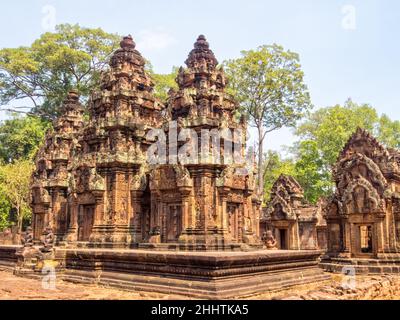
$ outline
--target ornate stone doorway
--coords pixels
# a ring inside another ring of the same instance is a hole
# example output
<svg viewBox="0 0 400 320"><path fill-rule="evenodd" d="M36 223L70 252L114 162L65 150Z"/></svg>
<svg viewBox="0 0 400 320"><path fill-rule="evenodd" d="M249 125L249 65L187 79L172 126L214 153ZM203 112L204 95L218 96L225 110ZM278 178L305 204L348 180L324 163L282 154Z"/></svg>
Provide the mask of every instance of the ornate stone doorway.
<svg viewBox="0 0 400 320"><path fill-rule="evenodd" d="M176 242L181 234L182 230L182 209L181 205L168 205L168 207L166 219L166 241L169 242Z"/></svg>
<svg viewBox="0 0 400 320"><path fill-rule="evenodd" d="M89 241L93 226L94 223L95 205L81 205L79 209L78 220L78 241L84 242Z"/></svg>

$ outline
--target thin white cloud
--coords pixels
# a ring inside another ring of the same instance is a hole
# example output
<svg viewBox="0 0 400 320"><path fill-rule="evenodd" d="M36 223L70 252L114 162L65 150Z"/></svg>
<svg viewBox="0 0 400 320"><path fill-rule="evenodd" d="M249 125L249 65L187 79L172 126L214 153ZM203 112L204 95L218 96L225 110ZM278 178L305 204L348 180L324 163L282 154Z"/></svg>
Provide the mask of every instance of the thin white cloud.
<svg viewBox="0 0 400 320"><path fill-rule="evenodd" d="M166 48L176 43L176 39L169 33L165 30L161 28L155 29L147 29L141 30L138 34L138 41L137 46L139 50L150 51L157 50L161 50Z"/></svg>

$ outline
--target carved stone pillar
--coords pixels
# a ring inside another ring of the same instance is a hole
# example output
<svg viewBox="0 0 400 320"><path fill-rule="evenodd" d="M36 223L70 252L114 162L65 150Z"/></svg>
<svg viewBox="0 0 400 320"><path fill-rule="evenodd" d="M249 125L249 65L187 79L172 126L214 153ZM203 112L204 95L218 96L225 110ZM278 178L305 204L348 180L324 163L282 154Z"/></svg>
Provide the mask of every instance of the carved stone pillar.
<svg viewBox="0 0 400 320"><path fill-rule="evenodd" d="M131 191L131 199L132 205L131 216L130 218L131 224L130 228L132 233L132 242L137 243L141 242L143 237L142 228L142 219L145 217L142 217L143 212L142 211L142 199L144 192L140 190L135 190Z"/></svg>
<svg viewBox="0 0 400 320"><path fill-rule="evenodd" d="M385 230L383 220L378 220L374 225L373 230L373 234L375 238L375 240L374 242L376 243L377 247L375 251L378 255L383 253L387 252L387 245L385 242L385 236L384 238Z"/></svg>
<svg viewBox="0 0 400 320"><path fill-rule="evenodd" d="M297 220L293 222L293 227L291 228L293 231L292 236L293 234L292 240L293 238L292 250L300 250L300 239L299 224L298 220Z"/></svg>
<svg viewBox="0 0 400 320"><path fill-rule="evenodd" d="M69 199L69 204L68 202L70 219L68 231L66 236L65 239L69 245L71 245L76 242L77 242L78 234L78 200L76 194L72 194Z"/></svg>
<svg viewBox="0 0 400 320"><path fill-rule="evenodd" d="M220 218L221 228L223 232L224 233L228 234L229 223L228 222L229 220L227 208L227 200L230 189L226 187L220 187L219 190L221 205L221 213Z"/></svg>
<svg viewBox="0 0 400 320"><path fill-rule="evenodd" d="M341 256L346 257L350 257L352 253L352 247L353 249L352 241L354 241L354 231L352 230L352 226L348 219L349 218L344 218L341 225L342 230L341 234L342 240L342 249Z"/></svg>
<svg viewBox="0 0 400 320"><path fill-rule="evenodd" d="M182 197L182 230L185 230L193 227L192 222L193 222L191 210L190 212L190 199L192 187L181 187L180 190Z"/></svg>
<svg viewBox="0 0 400 320"><path fill-rule="evenodd" d="M102 191L94 191L93 194L95 198L95 210L94 221L94 225L102 224L104 219L104 209L105 211L104 204L104 192Z"/></svg>

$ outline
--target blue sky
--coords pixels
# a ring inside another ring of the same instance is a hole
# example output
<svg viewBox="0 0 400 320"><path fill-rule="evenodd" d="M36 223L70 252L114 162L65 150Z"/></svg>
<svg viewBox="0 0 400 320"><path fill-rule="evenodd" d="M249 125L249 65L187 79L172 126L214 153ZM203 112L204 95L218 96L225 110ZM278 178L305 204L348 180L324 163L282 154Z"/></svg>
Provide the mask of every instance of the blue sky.
<svg viewBox="0 0 400 320"><path fill-rule="evenodd" d="M204 0L200 1L158 0L147 1L125 0L79 0L60 1L52 0L14 0L1 2L0 37L0 47L12 47L28 45L42 33L53 27L54 23L76 23L89 27L100 27L107 31L122 34L132 34L138 44L137 49L152 62L157 73L169 72L174 65L182 65L198 34L205 34L219 60L238 57L241 50L250 49L265 44L278 43L291 50L299 53L314 105L320 107L343 103L349 96L356 102L372 104L380 113L385 113L394 119L400 119L398 96L400 69L400 44L398 40L400 28L400 2L396 0L284 0L277 1L259 0ZM283 146L295 140L288 129L283 129L268 136L266 147L279 150Z"/></svg>

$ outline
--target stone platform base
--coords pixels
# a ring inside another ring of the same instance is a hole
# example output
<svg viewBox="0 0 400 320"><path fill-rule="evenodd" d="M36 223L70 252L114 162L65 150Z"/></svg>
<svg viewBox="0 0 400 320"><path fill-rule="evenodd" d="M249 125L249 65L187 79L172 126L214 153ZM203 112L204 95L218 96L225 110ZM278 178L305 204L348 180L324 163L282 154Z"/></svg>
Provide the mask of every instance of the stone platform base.
<svg viewBox="0 0 400 320"><path fill-rule="evenodd" d="M310 251L268 251L236 252L170 252L138 250L70 249L59 249L58 254L65 254L66 267L62 276L63 280L81 283L97 284L130 290L182 295L197 299L228 299L249 296L263 292L278 292L294 286L322 282L331 278L318 267L318 259L322 252Z"/></svg>
<svg viewBox="0 0 400 320"><path fill-rule="evenodd" d="M0 248L0 269L9 270L13 270L17 262L17 258L16 253L17 249L21 247L20 246L12 245L1 245Z"/></svg>
<svg viewBox="0 0 400 320"><path fill-rule="evenodd" d="M324 270L328 272L339 273L345 273L354 270L356 274L385 274L400 273L400 254L388 254L384 255L381 255L377 258L323 258L320 265Z"/></svg>
<svg viewBox="0 0 400 320"><path fill-rule="evenodd" d="M275 293L295 286L312 284L330 280L330 276L317 266L322 252L316 251L268 251L264 250L244 252L200 252L140 250L69 248L57 247L54 261L41 261L36 265L29 268L18 266L15 253L20 246L0 246L0 268L11 270L17 275L29 278L42 278L42 264L55 263L57 279L78 283L87 283L113 287L131 291L141 291L183 296L195 299L228 299L246 297L262 293Z"/></svg>

